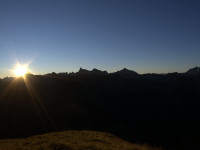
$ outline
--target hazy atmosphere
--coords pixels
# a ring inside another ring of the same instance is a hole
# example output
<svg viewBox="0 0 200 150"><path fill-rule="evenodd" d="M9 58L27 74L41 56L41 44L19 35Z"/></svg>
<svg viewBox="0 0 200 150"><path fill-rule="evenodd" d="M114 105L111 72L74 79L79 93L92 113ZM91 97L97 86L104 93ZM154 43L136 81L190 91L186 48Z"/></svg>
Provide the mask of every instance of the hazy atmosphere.
<svg viewBox="0 0 200 150"><path fill-rule="evenodd" d="M136 72L141 73L153 72L158 73L165 73L177 71L184 72L190 68L200 65L200 1L170 0L166 0L162 1L158 0L109 0L101 0L99 1L93 0L18 0L0 0L0 77L13 76L13 69L17 63L24 64L28 64L29 71L34 74L44 74L50 72L74 72L78 71L80 67L90 70L94 68L110 72L114 72L125 67Z"/></svg>

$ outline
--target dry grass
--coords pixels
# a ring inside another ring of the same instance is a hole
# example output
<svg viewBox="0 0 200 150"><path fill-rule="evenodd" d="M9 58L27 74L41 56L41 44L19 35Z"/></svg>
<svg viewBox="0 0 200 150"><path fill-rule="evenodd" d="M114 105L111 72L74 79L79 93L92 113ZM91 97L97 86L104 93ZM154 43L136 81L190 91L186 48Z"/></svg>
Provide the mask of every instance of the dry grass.
<svg viewBox="0 0 200 150"><path fill-rule="evenodd" d="M162 150L161 148L151 147L147 145L145 145L133 144L118 138L110 134L102 132L92 131L64 131L62 132L58 132L41 135L31 137L23 139L16 139L0 140L0 150Z"/></svg>

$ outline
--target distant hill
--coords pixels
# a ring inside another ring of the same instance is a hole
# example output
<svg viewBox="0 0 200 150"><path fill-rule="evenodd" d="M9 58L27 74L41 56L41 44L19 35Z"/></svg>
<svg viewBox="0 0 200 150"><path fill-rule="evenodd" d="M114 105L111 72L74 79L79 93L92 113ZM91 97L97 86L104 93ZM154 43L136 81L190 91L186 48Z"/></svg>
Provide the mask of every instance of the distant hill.
<svg viewBox="0 0 200 150"><path fill-rule="evenodd" d="M28 150L32 149L37 150L162 150L164 149L154 148L152 147L147 145L135 144L130 143L124 140L120 139L113 135L106 133L102 132L90 131L64 131L62 132L57 132L41 135L39 135L22 139L16 139L0 140L0 149L3 150L20 150L18 149Z"/></svg>
<svg viewBox="0 0 200 150"><path fill-rule="evenodd" d="M186 74L195 75L199 75L200 73L200 67L196 67L189 69L186 73Z"/></svg>
<svg viewBox="0 0 200 150"><path fill-rule="evenodd" d="M198 69L194 68L185 73L153 74L139 74L125 68L123 70L112 73L95 69L89 71L81 68L77 73L52 73L44 75L37 75L27 74L25 79L21 78L6 78L0 80L0 139L4 138L25 137L38 134L64 130L91 130L102 131L114 134L128 141L133 142L147 143L154 145L183 150L188 149L200 149L200 108L200 74L198 74Z"/></svg>

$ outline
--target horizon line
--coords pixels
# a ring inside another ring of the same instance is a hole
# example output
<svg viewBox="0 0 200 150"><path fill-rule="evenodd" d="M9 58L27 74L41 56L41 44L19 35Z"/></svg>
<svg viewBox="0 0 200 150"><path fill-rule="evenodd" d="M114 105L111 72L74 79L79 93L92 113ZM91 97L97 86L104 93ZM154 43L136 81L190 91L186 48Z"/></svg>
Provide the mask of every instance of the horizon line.
<svg viewBox="0 0 200 150"><path fill-rule="evenodd" d="M81 67L80 68L77 72L71 71L73 72L66 72L68 71L64 72L54 72L54 71L42 74L36 74L29 72L25 74L38 75L39 75L43 76L54 73L57 74L65 73L67 74L71 74L80 72L80 70L84 70L90 72L94 71L95 70L102 71L100 72L105 72L109 74L116 73L123 70L127 70L133 72L134 72L140 75L151 74L165 75L167 74L174 73L178 73L180 74L185 73L190 70L193 69L198 68L200 71L200 67L196 66L191 68L190 68L187 70L183 72L179 72L175 71L176 72L159 73L154 72L150 73L146 72L148 73L139 73L136 71L129 69L128 70L125 66L123 69L111 72L110 72L106 70L102 70L94 68L91 70L86 69ZM4 77L0 77L0 79L11 78L16 78L18 77L10 76L6 76Z"/></svg>

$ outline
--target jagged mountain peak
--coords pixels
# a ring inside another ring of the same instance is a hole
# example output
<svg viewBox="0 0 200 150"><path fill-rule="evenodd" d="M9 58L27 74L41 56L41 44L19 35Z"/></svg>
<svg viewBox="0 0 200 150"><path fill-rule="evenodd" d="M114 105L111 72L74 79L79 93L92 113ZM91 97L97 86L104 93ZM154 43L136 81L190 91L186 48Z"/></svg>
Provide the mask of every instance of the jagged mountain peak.
<svg viewBox="0 0 200 150"><path fill-rule="evenodd" d="M138 73L134 71L130 70L126 68L121 69L123 70L117 71L117 73L126 74L133 74L138 75Z"/></svg>
<svg viewBox="0 0 200 150"><path fill-rule="evenodd" d="M87 73L91 71L84 69L81 68L83 67L81 67L78 72L79 73Z"/></svg>

